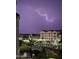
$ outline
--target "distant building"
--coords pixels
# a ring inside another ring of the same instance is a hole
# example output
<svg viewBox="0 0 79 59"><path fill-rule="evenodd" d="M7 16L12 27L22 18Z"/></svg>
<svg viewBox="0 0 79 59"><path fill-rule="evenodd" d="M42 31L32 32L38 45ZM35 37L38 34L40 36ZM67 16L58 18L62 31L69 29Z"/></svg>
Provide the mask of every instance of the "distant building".
<svg viewBox="0 0 79 59"><path fill-rule="evenodd" d="M40 39L43 39L41 40L45 42L42 43L46 43L47 45L47 43L55 45L57 45L57 44L61 39L62 38L61 35L61 30L50 30L46 31L48 30L44 30L40 32Z"/></svg>
<svg viewBox="0 0 79 59"><path fill-rule="evenodd" d="M20 16L17 12L16 15L16 34L18 37L19 33L19 24Z"/></svg>
<svg viewBox="0 0 79 59"><path fill-rule="evenodd" d="M29 39L30 36L31 38L32 39L39 39L40 38L40 34L19 34L19 37L23 39Z"/></svg>

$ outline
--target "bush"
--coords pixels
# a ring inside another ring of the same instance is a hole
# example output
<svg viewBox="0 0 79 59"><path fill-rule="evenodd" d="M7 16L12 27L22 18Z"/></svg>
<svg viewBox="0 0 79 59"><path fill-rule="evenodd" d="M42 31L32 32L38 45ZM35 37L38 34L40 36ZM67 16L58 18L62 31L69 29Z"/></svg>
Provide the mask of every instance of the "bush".
<svg viewBox="0 0 79 59"><path fill-rule="evenodd" d="M26 52L30 50L30 47L24 44L23 45L19 47L19 51L22 52Z"/></svg>

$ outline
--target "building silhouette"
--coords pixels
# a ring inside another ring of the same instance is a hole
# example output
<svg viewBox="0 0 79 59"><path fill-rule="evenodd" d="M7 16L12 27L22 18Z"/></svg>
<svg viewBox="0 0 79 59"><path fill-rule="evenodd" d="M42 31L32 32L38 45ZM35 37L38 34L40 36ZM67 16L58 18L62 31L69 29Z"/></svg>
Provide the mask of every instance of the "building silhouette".
<svg viewBox="0 0 79 59"><path fill-rule="evenodd" d="M20 16L17 12L16 14L16 54L18 54L19 42L19 38L18 40L19 34L19 24Z"/></svg>

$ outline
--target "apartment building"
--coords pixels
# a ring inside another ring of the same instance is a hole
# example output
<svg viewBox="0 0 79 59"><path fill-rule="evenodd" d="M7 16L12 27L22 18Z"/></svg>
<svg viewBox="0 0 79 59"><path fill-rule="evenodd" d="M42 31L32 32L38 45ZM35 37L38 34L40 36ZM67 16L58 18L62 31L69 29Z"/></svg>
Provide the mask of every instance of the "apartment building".
<svg viewBox="0 0 79 59"><path fill-rule="evenodd" d="M44 30L40 32L40 40L41 38L43 42L44 41L43 43L49 44L47 43L57 45L59 41L60 41L62 37L61 36L61 30Z"/></svg>

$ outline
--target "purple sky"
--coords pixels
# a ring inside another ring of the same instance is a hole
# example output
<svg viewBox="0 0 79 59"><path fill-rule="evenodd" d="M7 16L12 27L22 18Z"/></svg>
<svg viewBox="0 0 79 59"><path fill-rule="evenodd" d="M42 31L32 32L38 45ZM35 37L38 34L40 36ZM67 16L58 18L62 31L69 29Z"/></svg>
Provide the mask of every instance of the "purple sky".
<svg viewBox="0 0 79 59"><path fill-rule="evenodd" d="M60 0L17 0L16 12L20 14L19 30L19 32L22 34L31 34L32 33L33 34L38 33L42 30L60 30L62 27L62 1Z"/></svg>

